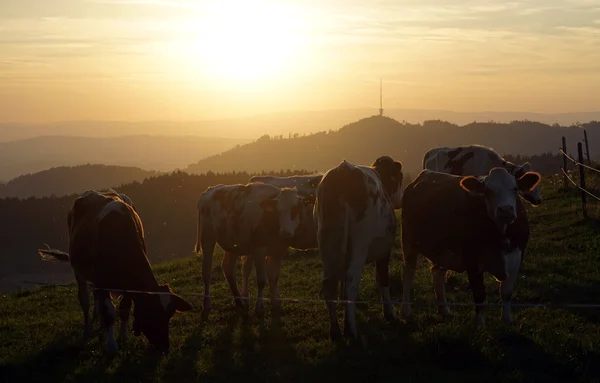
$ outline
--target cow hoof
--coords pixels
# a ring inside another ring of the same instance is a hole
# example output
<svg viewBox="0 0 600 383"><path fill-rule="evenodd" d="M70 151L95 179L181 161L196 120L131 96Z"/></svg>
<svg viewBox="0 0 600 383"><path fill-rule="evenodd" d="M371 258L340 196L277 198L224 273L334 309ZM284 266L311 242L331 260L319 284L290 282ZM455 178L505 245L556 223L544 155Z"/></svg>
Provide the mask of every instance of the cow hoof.
<svg viewBox="0 0 600 383"><path fill-rule="evenodd" d="M344 337L350 340L351 341L357 341L358 339L357 333L356 330L352 330L347 327L345 327L344 332Z"/></svg>
<svg viewBox="0 0 600 383"><path fill-rule="evenodd" d="M406 306L403 306L401 310L401 314L404 319L406 320L410 320L412 319L412 315L410 307Z"/></svg>
<svg viewBox="0 0 600 383"><path fill-rule="evenodd" d="M115 354L118 350L118 346L116 342L108 342L106 346L106 351L110 354Z"/></svg>
<svg viewBox="0 0 600 383"><path fill-rule="evenodd" d="M477 324L478 327L483 328L485 325L485 320L483 316L484 315L479 314L476 318Z"/></svg>
<svg viewBox="0 0 600 383"><path fill-rule="evenodd" d="M449 309L445 308L446 309L442 309L438 310L438 314L444 319L448 319L453 317L454 316L453 314Z"/></svg>
<svg viewBox="0 0 600 383"><path fill-rule="evenodd" d="M257 302L257 305L255 307L255 314L260 317L264 316L265 309L263 304L260 304L260 306Z"/></svg>
<svg viewBox="0 0 600 383"><path fill-rule="evenodd" d="M384 310L384 317L387 321L391 322L395 322L397 318L395 310L393 308L390 310Z"/></svg>
<svg viewBox="0 0 600 383"><path fill-rule="evenodd" d="M342 338L342 334L338 324L337 326L331 326L330 329L330 337L331 341L336 342L340 341Z"/></svg>
<svg viewBox="0 0 600 383"><path fill-rule="evenodd" d="M207 320L208 322L209 317L210 309L204 309L202 312L202 321L206 322Z"/></svg>
<svg viewBox="0 0 600 383"><path fill-rule="evenodd" d="M504 325L512 325L513 323L512 317L508 316L502 316L502 318L501 320Z"/></svg>

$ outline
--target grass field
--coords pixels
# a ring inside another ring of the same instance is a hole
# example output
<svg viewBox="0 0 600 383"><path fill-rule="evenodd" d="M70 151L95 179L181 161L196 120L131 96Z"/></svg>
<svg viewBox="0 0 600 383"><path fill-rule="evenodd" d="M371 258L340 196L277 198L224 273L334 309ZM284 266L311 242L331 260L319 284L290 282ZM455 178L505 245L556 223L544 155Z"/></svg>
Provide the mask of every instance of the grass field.
<svg viewBox="0 0 600 383"><path fill-rule="evenodd" d="M224 381L395 381L518 381L531 382L600 381L600 309L514 308L514 326L506 327L500 323L500 308L487 308L485 329L476 329L472 306L454 308L455 318L445 322L439 319L433 307L413 307L416 322L409 324L400 319L394 324L384 322L380 304L359 306L357 313L361 345L333 345L328 338L328 317L324 303L283 302L284 313L279 321L272 319L267 302L267 315L263 323L251 311L245 316L237 312L231 298L215 299L209 323L200 323L201 298L189 297L195 311L176 315L171 322L171 353L166 357L156 356L143 337L132 337L113 358L105 356L96 337L82 345L82 317L74 287L45 287L2 296L0 308L0 376L3 381L19 382L30 381ZM595 223L581 219L578 194L559 191L557 176L545 178L542 188L544 204L530 210L532 236L513 301L521 303L600 303L600 237ZM320 257L314 253L291 253L285 260L280 286L282 297L317 299L321 275ZM177 293L201 293L200 259L191 254L188 259L155 266L159 280L170 284ZM415 302L431 302L435 298L427 264L421 261L415 282ZM447 288L449 302L472 302L465 275L455 274ZM376 302L379 298L374 279L374 266L368 265L364 270L358 298ZM228 295L229 291L220 269L220 252L214 262L213 295ZM396 257L391 266L393 299L401 300L401 261ZM497 286L492 277L486 277L489 302L499 302Z"/></svg>

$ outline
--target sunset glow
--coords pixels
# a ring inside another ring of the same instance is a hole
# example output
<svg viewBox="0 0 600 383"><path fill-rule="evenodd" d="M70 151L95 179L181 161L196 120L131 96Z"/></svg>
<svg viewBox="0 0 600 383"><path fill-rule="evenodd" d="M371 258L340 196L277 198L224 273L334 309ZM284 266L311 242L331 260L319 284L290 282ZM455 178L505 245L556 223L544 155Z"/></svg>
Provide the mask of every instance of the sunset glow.
<svg viewBox="0 0 600 383"><path fill-rule="evenodd" d="M377 110L379 77L384 78L387 107L438 110L564 112L596 110L600 100L596 89L600 81L600 6L593 1L567 0L516 2L467 1L451 0L447 2L378 0L373 2L297 0L266 1L218 0L5 0L0 3L0 121L47 121L113 118L118 120L205 119L253 115L273 112L368 107Z"/></svg>

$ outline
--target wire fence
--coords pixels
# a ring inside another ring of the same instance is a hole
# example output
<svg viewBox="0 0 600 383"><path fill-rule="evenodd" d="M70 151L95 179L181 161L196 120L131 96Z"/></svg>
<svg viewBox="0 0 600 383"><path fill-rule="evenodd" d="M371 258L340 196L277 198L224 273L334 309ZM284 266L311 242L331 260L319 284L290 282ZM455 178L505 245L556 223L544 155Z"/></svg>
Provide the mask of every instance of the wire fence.
<svg viewBox="0 0 600 383"><path fill-rule="evenodd" d="M596 187L600 179L600 169L592 166L589 149L589 144L586 131L584 129L584 141L586 150L585 154L587 158L587 165L584 161L584 155L582 142L577 143L578 160L567 153L566 137L562 137L562 146L559 150L563 158L563 164L560 168L563 175L564 188L568 189L573 186L580 191L581 201L581 210L584 217L589 218L588 196L595 202L600 202L600 188ZM569 165L574 165L574 171L569 171ZM596 205L595 211L598 212L600 206Z"/></svg>
<svg viewBox="0 0 600 383"><path fill-rule="evenodd" d="M352 303L360 305L391 304L395 306L400 306L409 305L415 307L437 307L441 306L458 307L501 307L505 304L501 302L489 302L478 304L471 302L429 302L413 301L409 302L397 301L386 301L376 300L372 301L362 300L331 300L304 298L282 297L276 298L264 296L262 300L297 303L337 303L345 304ZM509 306L519 308L532 308L555 309L563 308L596 309L600 309L600 303L550 303L528 302L521 303L511 302ZM228 299L232 300L235 299L248 301L260 299L241 296L237 297L230 295L207 295L199 293L176 293L182 297L208 298L224 300ZM96 291L106 291L121 294L129 293L134 294L163 295L171 295L174 293L168 292L161 292L138 290L110 289L111 288L91 288ZM57 285L27 281L21 281L25 283L44 285L55 287L61 287L72 288L75 286L69 285Z"/></svg>

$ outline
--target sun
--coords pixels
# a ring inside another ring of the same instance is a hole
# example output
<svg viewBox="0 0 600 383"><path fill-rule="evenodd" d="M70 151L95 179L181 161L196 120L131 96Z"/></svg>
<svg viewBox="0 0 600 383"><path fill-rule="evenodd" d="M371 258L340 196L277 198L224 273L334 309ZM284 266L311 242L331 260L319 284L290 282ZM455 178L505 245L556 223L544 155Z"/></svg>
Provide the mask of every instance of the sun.
<svg viewBox="0 0 600 383"><path fill-rule="evenodd" d="M178 41L173 46L181 58L212 78L240 82L259 82L287 75L293 72L294 64L303 54L302 49L306 37L303 32L304 24L299 13L280 4L261 1L236 0L218 0L204 7L202 17L188 31L188 36Z"/></svg>

